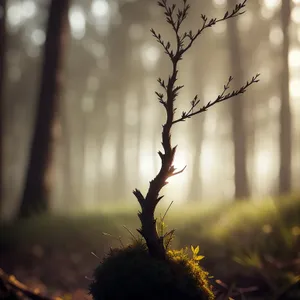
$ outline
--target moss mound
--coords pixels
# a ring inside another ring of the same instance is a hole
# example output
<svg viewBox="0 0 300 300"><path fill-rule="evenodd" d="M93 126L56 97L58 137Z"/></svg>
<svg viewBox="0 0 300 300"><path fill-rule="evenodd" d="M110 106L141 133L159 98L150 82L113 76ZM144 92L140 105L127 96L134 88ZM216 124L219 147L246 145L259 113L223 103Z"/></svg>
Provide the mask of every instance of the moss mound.
<svg viewBox="0 0 300 300"><path fill-rule="evenodd" d="M124 248L111 249L111 250L94 272L94 279L90 285L90 292L94 300L133 300L137 299L152 300L168 299L201 300L211 300L215 298L212 292L207 279L208 275L199 265L197 260L188 258L187 248L179 251L173 250L168 251L168 259L165 261L160 261L155 259L149 255L146 245L142 242L137 242Z"/></svg>

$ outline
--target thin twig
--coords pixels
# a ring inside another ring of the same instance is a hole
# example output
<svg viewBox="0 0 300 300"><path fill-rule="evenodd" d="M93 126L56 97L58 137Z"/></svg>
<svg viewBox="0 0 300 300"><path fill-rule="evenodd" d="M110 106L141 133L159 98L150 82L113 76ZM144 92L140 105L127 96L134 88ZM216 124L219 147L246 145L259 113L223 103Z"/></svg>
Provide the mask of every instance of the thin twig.
<svg viewBox="0 0 300 300"><path fill-rule="evenodd" d="M190 118L195 115L205 112L209 108L216 104L224 101L239 95L240 94L244 93L248 87L255 83L259 82L258 76L259 78L260 74L256 74L253 78L252 76L251 82L247 81L246 84L237 90L234 90L230 93L225 94L225 92L229 89L230 85L230 82L234 79L230 76L229 79L227 83L224 87L223 92L219 95L217 97L214 101L210 101L205 105L196 111L193 112L193 110L197 105L200 102L196 101L195 103L189 111L190 112L183 112L181 118L177 119L178 120L173 121L173 124L184 121L189 118Z"/></svg>
<svg viewBox="0 0 300 300"><path fill-rule="evenodd" d="M162 220L163 222L165 218L167 213L168 213L168 212L174 201L171 201L171 203L169 205L162 218Z"/></svg>
<svg viewBox="0 0 300 300"><path fill-rule="evenodd" d="M122 225L122 226L126 231L127 229L127 231L132 237L137 243L138 241L138 240L134 235L130 229L125 225Z"/></svg>

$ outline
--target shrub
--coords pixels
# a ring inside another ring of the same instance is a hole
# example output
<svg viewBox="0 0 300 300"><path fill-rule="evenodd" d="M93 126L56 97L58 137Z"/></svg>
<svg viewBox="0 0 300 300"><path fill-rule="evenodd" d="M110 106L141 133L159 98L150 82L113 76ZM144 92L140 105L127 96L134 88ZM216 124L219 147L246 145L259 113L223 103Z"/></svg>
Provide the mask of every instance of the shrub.
<svg viewBox="0 0 300 300"><path fill-rule="evenodd" d="M175 299L196 300L213 300L214 296L208 281L208 273L199 266L199 261L202 257L197 255L199 248L194 249L193 259L188 257L187 249L177 250L167 250L167 260L160 260L151 256L148 252L146 244L142 241L138 241L126 247L111 249L110 251L95 270L93 280L90 286L90 292L94 300L117 300L115 299L130 300L141 299L146 300Z"/></svg>

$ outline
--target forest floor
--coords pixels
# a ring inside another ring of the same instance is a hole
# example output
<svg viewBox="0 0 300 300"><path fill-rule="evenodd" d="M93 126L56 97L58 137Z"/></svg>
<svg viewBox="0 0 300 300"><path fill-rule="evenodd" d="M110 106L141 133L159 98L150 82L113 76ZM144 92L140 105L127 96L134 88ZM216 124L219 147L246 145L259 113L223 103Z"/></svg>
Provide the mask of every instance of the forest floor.
<svg viewBox="0 0 300 300"><path fill-rule="evenodd" d="M172 249L200 245L200 254L206 257L200 262L213 277L212 282L216 289L225 293L227 289L225 285L230 289L234 299L273 299L299 278L300 272L300 195L272 199L268 198L250 202L246 201L214 207L186 205L176 208L175 203L168 213L165 221L170 229L176 227L175 238ZM119 209L106 207L99 211L87 214L79 213L66 216L42 216L0 227L0 268L30 287L37 288L43 293L53 296L62 296L66 299L78 300L88 299L87 290L93 270L100 261L90 252L94 252L100 259L112 247L120 247L119 235L124 244L130 242L130 235L123 224L135 234L139 224L135 209Z"/></svg>

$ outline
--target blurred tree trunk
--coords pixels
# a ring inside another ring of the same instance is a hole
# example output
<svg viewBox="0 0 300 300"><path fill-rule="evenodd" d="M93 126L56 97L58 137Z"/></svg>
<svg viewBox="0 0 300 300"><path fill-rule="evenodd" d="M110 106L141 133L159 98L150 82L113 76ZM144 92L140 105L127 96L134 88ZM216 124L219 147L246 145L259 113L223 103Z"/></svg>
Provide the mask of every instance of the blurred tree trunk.
<svg viewBox="0 0 300 300"><path fill-rule="evenodd" d="M282 65L281 80L280 78L281 86L281 97L280 122L280 163L279 186L279 194L287 193L291 191L291 158L292 140L291 117L290 105L289 82L289 67L288 63L289 45L289 27L290 21L291 5L290 0L282 1L281 14L281 18L283 34L282 57L283 58Z"/></svg>
<svg viewBox="0 0 300 300"><path fill-rule="evenodd" d="M125 194L125 187L126 183L125 172L125 95L126 91L124 86L119 82L118 87L119 85L120 91L118 102L119 102L118 109L117 133L117 144L116 157L115 190L115 200L120 201L124 200ZM121 78L126 79L122 75Z"/></svg>
<svg viewBox="0 0 300 300"><path fill-rule="evenodd" d="M23 195L19 213L19 217L28 217L34 214L45 212L49 209L49 185L47 187L46 176L50 169L52 146L52 131L62 84L61 80L62 64L62 57L64 49L64 32L68 22L68 13L69 1L52 0L50 4L49 15L46 34L46 39L44 47L44 57L39 96L37 107L35 124L32 143L29 155L29 160Z"/></svg>
<svg viewBox="0 0 300 300"><path fill-rule="evenodd" d="M125 185L126 181L125 174L125 163L124 159L125 149L125 108L126 94L128 87L129 70L127 67L130 51L129 52L128 31L128 20L131 20L130 13L131 11L127 9L130 4L124 4L120 11L124 22L111 30L110 36L109 47L110 47L109 52L111 56L111 70L113 74L113 78L112 78L114 85L113 90L115 97L114 97L118 104L118 118L115 125L114 124L117 135L116 156L116 167L114 179L114 197L116 201L124 199L125 195Z"/></svg>
<svg viewBox="0 0 300 300"><path fill-rule="evenodd" d="M68 127L63 135L70 134L69 141L70 145L69 147L70 153L69 164L71 177L69 179L72 187L72 191L70 197L72 197L72 205L82 205L82 199L84 199L85 191L85 175L83 171L84 170L86 143L86 117L82 105L83 98L85 97L87 88L84 80L88 79L89 75L89 66L96 66L94 59L87 51L82 49L82 45L76 40L71 39L67 49L72 49L68 55L66 60L68 74L72 74L71 78L68 78L68 92L70 92L70 97L65 98L65 102L66 122L69 122ZM82 67L82 61L85 61L85 67ZM81 60L77 60L79 56ZM67 99L71 97L71 101ZM67 171L64 175L67 176ZM69 155L66 152L65 155Z"/></svg>
<svg viewBox="0 0 300 300"><path fill-rule="evenodd" d="M200 196L201 188L200 165L201 161L200 158L202 145L204 136L204 132L203 128L204 124L204 119L206 114L203 114L191 122L190 126L194 126L191 130L191 143L194 150L194 156L192 165L190 166L192 169L192 177L189 188L188 197L188 201L194 202L198 201ZM203 95L200 93L202 89L201 82L199 78L201 78L200 73L201 67L199 64L199 59L196 59L193 65L192 82L193 80L193 92L195 95L198 94L198 98L202 99Z"/></svg>
<svg viewBox="0 0 300 300"><path fill-rule="evenodd" d="M142 127L141 125L143 113L143 107L145 104L144 98L145 92L145 73L141 65L138 66L136 66L136 75L134 79L134 81L136 84L138 102L137 105L137 109L138 119L136 131L137 137L136 145L137 149L136 155L137 153L137 155L135 168L138 182L137 181L137 185L142 183L139 176L137 175L140 174L141 158L142 153L141 149L142 137Z"/></svg>
<svg viewBox="0 0 300 300"><path fill-rule="evenodd" d="M74 189L72 185L72 176L71 161L72 157L71 148L71 136L70 121L69 123L71 113L68 110L67 104L65 99L65 101L61 101L60 116L59 120L61 128L61 133L58 138L60 143L62 144L61 162L62 166L63 177L62 192L62 197L64 200L63 207L66 212L71 205L79 205Z"/></svg>
<svg viewBox="0 0 300 300"><path fill-rule="evenodd" d="M231 101L232 125L232 134L234 149L234 170L235 192L235 198L240 199L249 197L249 186L247 172L247 142L244 116L245 112L243 95L239 95L238 98ZM232 74L234 79L234 84L239 87L243 85L244 73L242 67L241 50L238 39L238 33L237 18L227 21L228 29L229 52L232 70ZM230 11L236 4L236 0L228 0L228 10Z"/></svg>
<svg viewBox="0 0 300 300"><path fill-rule="evenodd" d="M6 45L5 41L6 31L6 24L5 26L6 18L6 0L2 0L0 3L0 217L1 215L3 202L2 180L3 166L2 161L3 163L3 134L2 136L3 130L3 106L4 100L3 102L4 94L4 84L5 62L5 57Z"/></svg>

